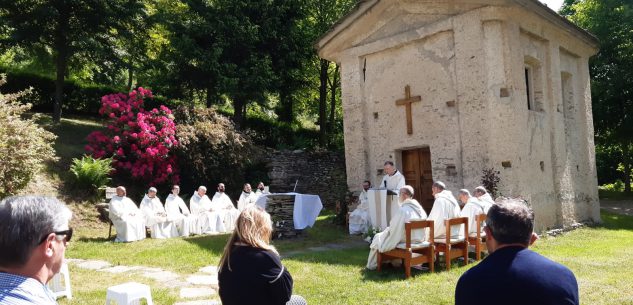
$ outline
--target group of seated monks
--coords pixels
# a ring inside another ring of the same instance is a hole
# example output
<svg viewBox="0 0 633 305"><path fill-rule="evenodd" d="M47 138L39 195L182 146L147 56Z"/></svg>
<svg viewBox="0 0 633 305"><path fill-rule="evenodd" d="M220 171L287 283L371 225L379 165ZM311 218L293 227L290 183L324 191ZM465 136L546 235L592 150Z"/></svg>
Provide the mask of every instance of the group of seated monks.
<svg viewBox="0 0 633 305"><path fill-rule="evenodd" d="M217 187L217 191L211 199L206 194L207 190L206 186L201 186L191 195L189 208L179 195L181 189L177 184L172 187L171 194L166 198L164 206L157 194L157 189L152 186L142 200L139 208L126 194L126 189L122 186L116 187L116 195L109 201L109 217L115 227L117 233L115 241L120 242L128 242L140 240L146 238L146 228L150 229L151 238L167 238L200 234L223 233L233 231L235 227L235 223L240 212L247 206L256 202L260 195L264 193L264 185L261 181L256 192L252 192L250 184L246 184L238 202L238 209L234 206L233 202L225 192L225 185L221 182Z"/></svg>
<svg viewBox="0 0 633 305"><path fill-rule="evenodd" d="M494 201L482 185L474 189L475 197L471 196L469 191L465 189L459 191L459 201L464 204L462 209L458 201L440 180L432 185L432 193L435 199L431 212L427 215L417 200L413 199L414 193L413 187L405 185L398 190L399 202L399 212L390 220L389 227L382 232L375 235L371 243L367 266L368 269L375 269L377 265L377 254L394 249L400 243L404 242L405 238L404 224L412 220L434 220L434 240L446 239L447 231L444 220L461 217L468 217L468 236L475 236L478 228L477 215L486 214ZM462 226L452 226L450 230L450 239L461 239L465 237ZM421 232L412 232L412 243L423 242L428 238Z"/></svg>

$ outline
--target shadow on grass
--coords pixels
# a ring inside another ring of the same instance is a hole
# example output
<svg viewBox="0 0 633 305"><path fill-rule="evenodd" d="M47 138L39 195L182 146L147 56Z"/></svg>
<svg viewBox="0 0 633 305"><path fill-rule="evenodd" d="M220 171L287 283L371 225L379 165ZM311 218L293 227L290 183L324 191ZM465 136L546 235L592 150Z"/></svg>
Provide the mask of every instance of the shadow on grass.
<svg viewBox="0 0 633 305"><path fill-rule="evenodd" d="M633 216L628 216L614 213L603 210L601 212L601 217L603 222L600 224L592 225L591 228L602 228L610 230L633 230Z"/></svg>
<svg viewBox="0 0 633 305"><path fill-rule="evenodd" d="M77 241L84 242L104 243L106 242L113 242L115 238L115 236L114 236L110 238L109 239L105 237L80 237Z"/></svg>
<svg viewBox="0 0 633 305"><path fill-rule="evenodd" d="M221 255L228 240L231 234L223 234L221 235L200 235L186 238L182 239L187 242L195 245L202 249L203 249L212 253L215 255Z"/></svg>

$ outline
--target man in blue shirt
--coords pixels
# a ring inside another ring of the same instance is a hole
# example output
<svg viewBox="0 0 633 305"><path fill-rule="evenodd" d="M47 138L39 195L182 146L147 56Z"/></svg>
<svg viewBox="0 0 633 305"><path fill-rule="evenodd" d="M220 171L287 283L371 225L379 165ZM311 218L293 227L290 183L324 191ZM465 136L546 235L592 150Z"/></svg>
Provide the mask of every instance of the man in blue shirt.
<svg viewBox="0 0 633 305"><path fill-rule="evenodd" d="M69 227L69 222L72 216L71 211L57 199L49 197L22 196L6 198L0 202L0 257L0 305L21 305L25 304L56 305L56 300L46 285L60 269L63 263L66 246L72 235L72 231Z"/></svg>
<svg viewBox="0 0 633 305"><path fill-rule="evenodd" d="M537 235L533 232L534 222L534 213L523 201L515 199L506 199L501 202L492 206L487 215L486 226L484 230L486 234L486 242L490 255L480 263L463 274L457 284L455 294L455 305L524 305L532 304L547 305L579 305L577 281L573 273L566 267L550 260L527 248L537 239Z"/></svg>

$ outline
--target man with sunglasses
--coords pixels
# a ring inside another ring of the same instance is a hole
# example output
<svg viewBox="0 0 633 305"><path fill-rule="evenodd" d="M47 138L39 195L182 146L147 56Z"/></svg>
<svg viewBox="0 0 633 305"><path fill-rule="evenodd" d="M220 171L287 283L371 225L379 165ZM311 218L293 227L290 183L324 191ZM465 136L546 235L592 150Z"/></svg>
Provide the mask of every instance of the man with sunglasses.
<svg viewBox="0 0 633 305"><path fill-rule="evenodd" d="M68 226L73 213L63 203L52 197L25 196L4 198L0 203L0 304L7 305L36 304L48 305L57 303L51 291L47 288L46 284L60 269L63 263L66 247L72 236L72 229Z"/></svg>

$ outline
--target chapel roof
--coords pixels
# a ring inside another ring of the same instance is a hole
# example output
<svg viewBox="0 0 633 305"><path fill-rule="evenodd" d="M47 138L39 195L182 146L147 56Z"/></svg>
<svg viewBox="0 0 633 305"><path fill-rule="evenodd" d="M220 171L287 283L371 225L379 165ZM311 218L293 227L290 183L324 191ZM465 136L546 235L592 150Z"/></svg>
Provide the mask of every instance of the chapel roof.
<svg viewBox="0 0 633 305"><path fill-rule="evenodd" d="M590 45L597 48L599 44L598 38L589 32L575 24L538 0L509 0L516 3L526 9L534 12L540 16L559 26L567 29ZM344 16L340 19L326 32L318 38L314 45L317 50L321 50L342 31L381 1L385 0L358 0L355 6Z"/></svg>

